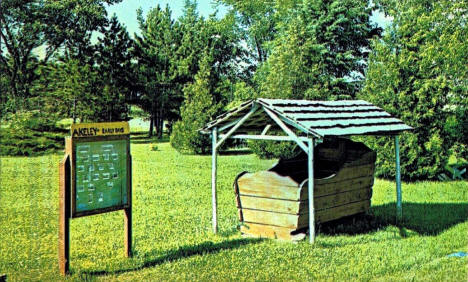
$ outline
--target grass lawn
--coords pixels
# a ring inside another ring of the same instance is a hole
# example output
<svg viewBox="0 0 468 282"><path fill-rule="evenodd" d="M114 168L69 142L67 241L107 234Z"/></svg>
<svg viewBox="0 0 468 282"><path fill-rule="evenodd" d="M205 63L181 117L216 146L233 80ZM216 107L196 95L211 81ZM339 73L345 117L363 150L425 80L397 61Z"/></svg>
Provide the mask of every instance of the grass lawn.
<svg viewBox="0 0 468 282"><path fill-rule="evenodd" d="M152 150L155 143L137 137L132 144L133 166L133 218L134 258L124 258L122 211L75 219L71 221L71 274L68 280L126 280L130 281L151 280L279 280L439 280L466 281L468 273L468 258L451 258L446 255L461 251L468 252L468 186L466 182L422 182L410 184L403 183L403 198L404 228L400 229L394 225L395 186L392 181L376 180L370 215L319 226L315 245L308 244L308 240L297 243L243 238L237 229L238 225L232 182L236 174L244 170L253 171L269 168L274 161L259 159L251 154L235 154L223 155L218 158L218 197L220 234L214 235L211 231L211 217L210 156L188 156L179 154L166 142L157 144L158 151ZM8 274L8 281L39 280L61 280L58 270L58 163L62 155L55 154L38 157L2 157L0 164L0 273Z"/></svg>

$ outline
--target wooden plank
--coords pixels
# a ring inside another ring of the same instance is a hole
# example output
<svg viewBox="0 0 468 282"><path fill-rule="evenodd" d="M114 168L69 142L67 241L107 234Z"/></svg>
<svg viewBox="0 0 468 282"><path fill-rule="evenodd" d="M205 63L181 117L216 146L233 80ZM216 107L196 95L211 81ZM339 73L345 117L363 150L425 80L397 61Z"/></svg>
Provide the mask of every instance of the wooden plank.
<svg viewBox="0 0 468 282"><path fill-rule="evenodd" d="M365 187L372 187L374 180L374 175L369 175L361 177L350 179L337 183L316 184L314 189L315 197L319 197L341 193L348 191L356 190ZM300 185L302 186L301 195L300 199L303 200L308 199L308 195L307 180Z"/></svg>
<svg viewBox="0 0 468 282"><path fill-rule="evenodd" d="M349 167L345 167L338 171L336 175L329 177L321 179L316 179L315 182L317 185L330 183L339 182L348 179L352 179L369 175L372 175L374 171L375 165L373 164L368 164L364 165Z"/></svg>
<svg viewBox="0 0 468 282"><path fill-rule="evenodd" d="M249 209L291 214L295 215L307 213L308 211L308 200L296 201L276 199L239 195L240 201L237 206L239 209L240 207ZM329 195L315 198L314 202L315 210L321 210L343 205L364 200L370 199L372 195L372 191L370 187L360 189L331 195ZM241 214L241 209L238 210Z"/></svg>
<svg viewBox="0 0 468 282"><path fill-rule="evenodd" d="M238 217L240 222L242 222L244 221L242 211L242 207L239 192L238 182L237 180L245 174L249 172L246 171L242 171L244 172L239 173L236 177L233 184L233 187L236 199L236 205L238 209Z"/></svg>
<svg viewBox="0 0 468 282"><path fill-rule="evenodd" d="M292 238L291 234L295 229L281 227L268 225L259 224L251 223L246 223L240 227L243 234L247 234L256 237L268 238L284 240L291 240Z"/></svg>
<svg viewBox="0 0 468 282"><path fill-rule="evenodd" d="M368 211L370 206L370 200L366 200L358 202L352 203L345 205L322 210L315 212L315 218L316 222L322 223L338 219L347 216L349 216ZM309 216L307 212L307 214L301 214L298 220L298 229L308 227L308 220Z"/></svg>
<svg viewBox="0 0 468 282"><path fill-rule="evenodd" d="M355 202L371 199L372 191L371 187L366 187L361 189L349 191L341 193L335 194L319 197L315 197L314 202L316 212L317 211L331 208L344 205ZM305 201L305 205L300 205L299 210L299 214L303 214L308 212L307 202Z"/></svg>
<svg viewBox="0 0 468 282"><path fill-rule="evenodd" d="M266 171L261 171L254 173L248 173L238 179L239 193L245 196L253 196L277 199L293 200L295 201L308 199L307 179L301 184L302 188L295 186L296 182L289 177L280 176L274 172ZM316 186L314 191L318 197L348 191L359 189L359 188L372 186L374 181L373 172L368 166L354 176L348 174L345 178L338 181L330 180L327 182L320 181L316 179L315 182ZM353 178L346 179L348 176Z"/></svg>
<svg viewBox="0 0 468 282"><path fill-rule="evenodd" d="M321 223L341 218L342 217L348 216L368 211L370 207L370 200L366 200L358 202L349 204L319 211L316 214L316 220Z"/></svg>
<svg viewBox="0 0 468 282"><path fill-rule="evenodd" d="M289 200L275 199L259 197L246 196L241 194L240 197L240 203L243 208L260 210L278 212L282 213L295 214L299 214L300 206L305 207L309 206L303 201L293 201ZM240 207L238 204L238 208Z"/></svg>
<svg viewBox="0 0 468 282"><path fill-rule="evenodd" d="M216 148L217 140L217 128L213 126L212 133L212 170L211 179L212 201L212 225L213 233L217 233L218 229L217 216L217 165L217 146Z"/></svg>
<svg viewBox="0 0 468 282"><path fill-rule="evenodd" d="M300 200L300 190L296 182L289 177L283 177L274 172L266 171L258 171L260 172L246 174L238 179L239 194L244 195L249 195L253 196L274 198L279 199L296 200Z"/></svg>
<svg viewBox="0 0 468 282"><path fill-rule="evenodd" d="M243 211L244 222L249 223L258 223L262 224L279 226L284 227L295 229L298 223L299 215L294 215L290 214L280 213L266 211L247 209L244 208Z"/></svg>
<svg viewBox="0 0 468 282"><path fill-rule="evenodd" d="M298 139L297 135L288 127L284 124L282 119L278 117L275 113L266 107L262 107L268 115L278 124L289 137L295 141L296 141L297 145L307 153L308 149L306 145L302 141ZM297 128L298 128L298 124L293 121L290 121L295 124L293 126ZM316 136L319 137L321 136Z"/></svg>
<svg viewBox="0 0 468 282"><path fill-rule="evenodd" d="M268 225L276 227L282 227L287 229L296 230L309 227L309 213L305 213L300 215L295 215L248 209L243 209L243 214L246 225L253 226L253 224ZM315 221L323 223L329 221L356 214L368 211L370 206L370 200L365 200L359 202L351 203L344 205L327 209L319 210L315 210ZM253 234L256 230L250 230L248 234Z"/></svg>
<svg viewBox="0 0 468 282"><path fill-rule="evenodd" d="M314 140L313 138L308 141L308 178L313 180L308 182L308 211L310 215L309 222L309 238L311 245L315 240L315 220L314 213L315 215L314 200L315 200L314 193L314 186L315 182L314 171Z"/></svg>

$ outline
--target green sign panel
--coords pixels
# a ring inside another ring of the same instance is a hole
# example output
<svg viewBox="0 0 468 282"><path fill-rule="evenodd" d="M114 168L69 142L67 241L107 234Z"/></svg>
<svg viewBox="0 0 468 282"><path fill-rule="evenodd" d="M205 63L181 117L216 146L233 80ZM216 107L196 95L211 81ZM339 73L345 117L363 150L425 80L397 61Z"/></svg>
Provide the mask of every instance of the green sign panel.
<svg viewBox="0 0 468 282"><path fill-rule="evenodd" d="M91 211L129 204L128 203L127 176L127 140L94 141L90 142L76 140L75 149L75 208L77 213Z"/></svg>

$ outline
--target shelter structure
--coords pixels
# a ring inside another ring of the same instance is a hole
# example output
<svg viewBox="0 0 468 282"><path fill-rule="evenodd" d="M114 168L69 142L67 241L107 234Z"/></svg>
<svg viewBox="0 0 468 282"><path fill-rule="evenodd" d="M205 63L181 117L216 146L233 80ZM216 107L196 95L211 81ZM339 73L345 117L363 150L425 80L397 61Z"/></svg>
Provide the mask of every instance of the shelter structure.
<svg viewBox="0 0 468 282"><path fill-rule="evenodd" d="M397 222L402 219L402 202L400 168L399 145L398 135L402 132L412 128L375 105L361 100L326 101L293 100L273 99L257 99L248 101L229 111L219 116L208 124L200 131L207 134L211 133L212 143L212 217L213 232L217 233L218 226L217 219L217 152L219 147L229 138L280 141L293 141L308 155L308 179L313 181L308 181L309 237L312 244L315 239L314 192L314 147L326 137L339 137L357 135L389 135L394 137L396 170Z"/></svg>

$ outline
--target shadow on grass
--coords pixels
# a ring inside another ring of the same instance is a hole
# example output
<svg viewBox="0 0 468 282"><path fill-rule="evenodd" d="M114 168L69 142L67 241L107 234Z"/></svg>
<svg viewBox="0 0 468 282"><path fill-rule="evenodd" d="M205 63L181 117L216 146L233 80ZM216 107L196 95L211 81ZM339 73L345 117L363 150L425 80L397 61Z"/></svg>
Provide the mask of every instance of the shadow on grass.
<svg viewBox="0 0 468 282"><path fill-rule="evenodd" d="M240 149L233 149L224 151L220 151L218 155L227 156L234 155L232 156L241 155L251 154L252 152L252 150L248 148L244 148Z"/></svg>
<svg viewBox="0 0 468 282"><path fill-rule="evenodd" d="M157 136L148 137L148 133L147 132L143 133L139 132L140 133L132 133L130 138L131 144L141 144L160 143L169 142L169 136L163 136L163 138L159 139L158 140Z"/></svg>
<svg viewBox="0 0 468 282"><path fill-rule="evenodd" d="M205 242L201 244L195 245L189 245L183 246L177 249L168 251L165 255L155 258L145 262L141 265L126 269L111 271L101 271L83 272L84 275L99 276L108 275L119 274L127 272L135 271L173 261L198 255L204 255L208 254L217 253L223 250L235 249L248 244L254 244L258 243L262 241L262 239L250 238L241 238L243 239L238 239L216 243L210 242ZM144 256L151 256L151 253Z"/></svg>
<svg viewBox="0 0 468 282"><path fill-rule="evenodd" d="M372 206L369 214L362 214L350 217L343 218L335 221L324 223L319 226L319 233L330 235L343 234L363 234L373 232L390 225L399 226L403 233L407 229L417 232L421 235L430 236L437 235L457 224L464 222L468 220L468 203L410 203L403 203L403 220L398 225L396 221L396 204L392 203L376 206Z"/></svg>

